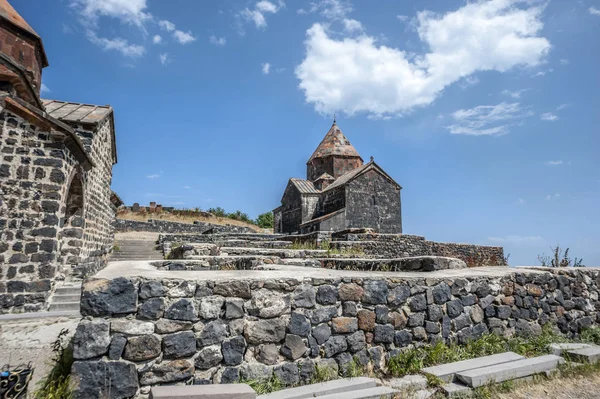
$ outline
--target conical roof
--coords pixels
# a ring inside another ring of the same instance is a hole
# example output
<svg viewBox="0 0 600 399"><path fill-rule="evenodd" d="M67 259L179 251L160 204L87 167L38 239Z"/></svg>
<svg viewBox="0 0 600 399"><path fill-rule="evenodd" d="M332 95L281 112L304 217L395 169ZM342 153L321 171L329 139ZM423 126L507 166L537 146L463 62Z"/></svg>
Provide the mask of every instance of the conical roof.
<svg viewBox="0 0 600 399"><path fill-rule="evenodd" d="M321 158L329 156L358 157L362 159L356 150L342 132L335 122L334 122L332 126L308 161L309 162L316 158Z"/></svg>
<svg viewBox="0 0 600 399"><path fill-rule="evenodd" d="M7 0L0 0L0 17L4 19L9 22L17 28L31 35L39 41L41 49L42 61L42 67L48 66L48 61L44 50L43 45L41 38L37 33L23 18L12 6Z"/></svg>

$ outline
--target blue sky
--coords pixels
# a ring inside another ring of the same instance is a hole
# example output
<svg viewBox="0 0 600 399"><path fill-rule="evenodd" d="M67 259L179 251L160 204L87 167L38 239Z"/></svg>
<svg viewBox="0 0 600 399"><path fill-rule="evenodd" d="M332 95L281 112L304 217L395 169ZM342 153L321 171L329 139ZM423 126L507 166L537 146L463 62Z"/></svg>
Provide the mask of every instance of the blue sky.
<svg viewBox="0 0 600 399"><path fill-rule="evenodd" d="M305 162L331 125L333 112L338 114L338 124L365 160L371 156L402 185L404 233L423 235L432 240L503 245L513 264L536 264L536 256L558 242L590 265L600 265L600 158L599 117L600 1L593 0L402 1L380 0L248 1L140 0L12 0L14 6L43 38L50 64L44 71L45 98L111 105L115 108L119 162L114 169L113 189L129 204L154 202L186 208L220 206L230 211L239 209L253 216L276 207L289 177L305 177Z"/></svg>

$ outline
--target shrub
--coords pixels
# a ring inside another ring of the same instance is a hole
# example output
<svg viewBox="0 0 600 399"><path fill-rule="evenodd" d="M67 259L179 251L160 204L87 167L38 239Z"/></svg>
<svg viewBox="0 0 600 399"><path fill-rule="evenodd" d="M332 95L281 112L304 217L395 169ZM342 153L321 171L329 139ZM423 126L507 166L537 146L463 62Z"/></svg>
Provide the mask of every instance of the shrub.
<svg viewBox="0 0 600 399"><path fill-rule="evenodd" d="M567 248L563 251L561 247L557 244L555 247L551 247L552 255L550 256L544 254L542 255L538 255L538 260L541 266L546 267L584 267L582 259L576 257L572 260L569 256L569 248Z"/></svg>
<svg viewBox="0 0 600 399"><path fill-rule="evenodd" d="M255 224L262 228L273 228L274 224L273 213L271 212L268 212L258 215L257 220L256 218Z"/></svg>

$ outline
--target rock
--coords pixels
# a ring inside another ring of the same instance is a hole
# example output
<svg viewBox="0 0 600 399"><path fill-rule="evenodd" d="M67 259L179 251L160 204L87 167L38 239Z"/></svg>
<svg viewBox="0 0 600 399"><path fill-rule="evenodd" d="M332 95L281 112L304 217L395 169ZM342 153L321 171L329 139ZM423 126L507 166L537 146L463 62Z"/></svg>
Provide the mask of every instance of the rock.
<svg viewBox="0 0 600 399"><path fill-rule="evenodd" d="M375 325L374 331L373 342L378 343L393 343L394 337L394 326L387 324L389 325Z"/></svg>
<svg viewBox="0 0 600 399"><path fill-rule="evenodd" d="M335 359L338 364L339 370L339 374L345 377L350 377L351 375L351 368L353 365L353 360L352 356L348 353L344 352L337 355Z"/></svg>
<svg viewBox="0 0 600 399"><path fill-rule="evenodd" d="M374 346L376 347L371 347L368 351L375 370L383 370L385 367L385 351L383 347L379 346Z"/></svg>
<svg viewBox="0 0 600 399"><path fill-rule="evenodd" d="M407 323L409 327L414 327L421 326L424 324L425 314L423 313L414 313L410 315L408 319L408 323Z"/></svg>
<svg viewBox="0 0 600 399"><path fill-rule="evenodd" d="M273 373L273 369L267 366L259 363L252 362L243 364L240 368L240 375L242 380L247 381L265 381L270 379Z"/></svg>
<svg viewBox="0 0 600 399"><path fill-rule="evenodd" d="M336 304L338 297L338 291L336 287L329 285L322 285L318 287L316 297L317 303L324 305L331 305Z"/></svg>
<svg viewBox="0 0 600 399"><path fill-rule="evenodd" d="M389 321L392 325L393 325L395 329L403 329L407 324L407 319L404 315L403 312L392 312L388 315Z"/></svg>
<svg viewBox="0 0 600 399"><path fill-rule="evenodd" d="M503 306L498 306L496 310L496 314L499 319L509 319L512 313L512 310L510 306L502 305Z"/></svg>
<svg viewBox="0 0 600 399"><path fill-rule="evenodd" d="M74 399L107 398L128 398L133 397L137 394L138 388L138 374L134 364L122 362L82 361L75 361L72 366L71 377L71 382L75 385L74 394Z"/></svg>
<svg viewBox="0 0 600 399"><path fill-rule="evenodd" d="M293 294L293 298L294 306L298 308L311 308L315 306L316 296L315 288L309 284L303 284L298 286L295 290Z"/></svg>
<svg viewBox="0 0 600 399"><path fill-rule="evenodd" d="M285 386L291 386L295 385L299 383L299 372L298 367L296 363L286 363L274 368L274 374L277 379Z"/></svg>
<svg viewBox="0 0 600 399"><path fill-rule="evenodd" d="M133 319L112 319L111 326L111 333L122 333L128 335L135 335L154 334L154 324L150 322L146 322Z"/></svg>
<svg viewBox="0 0 600 399"><path fill-rule="evenodd" d="M319 356L319 352L320 352L319 346L315 338L311 336L308 337L309 355L311 357L315 357Z"/></svg>
<svg viewBox="0 0 600 399"><path fill-rule="evenodd" d="M494 296L490 295L487 296L479 300L479 305L482 309L486 310L485 309L494 302L495 298Z"/></svg>
<svg viewBox="0 0 600 399"><path fill-rule="evenodd" d="M110 345L108 356L110 360L119 360L121 357L125 346L127 342L127 338L124 336L119 334L115 334L112 338Z"/></svg>
<svg viewBox="0 0 600 399"><path fill-rule="evenodd" d="M226 367L223 371L221 375L221 378L219 382L221 384L233 384L239 382L240 378L240 373L239 368L235 367Z"/></svg>
<svg viewBox="0 0 600 399"><path fill-rule="evenodd" d="M244 308L243 310L244 302L242 299L234 298L227 298L225 301L225 319L235 319L244 317Z"/></svg>
<svg viewBox="0 0 600 399"><path fill-rule="evenodd" d="M244 327L245 324L244 319L235 319L229 322L229 327L230 335L233 336L243 335Z"/></svg>
<svg viewBox="0 0 600 399"><path fill-rule="evenodd" d="M268 319L264 320L262 319L254 321L247 321L244 328L244 335L247 341L252 344L271 343L277 343L282 341L285 337L286 325L285 319L281 318L275 318L273 319Z"/></svg>
<svg viewBox="0 0 600 399"><path fill-rule="evenodd" d="M309 384L312 380L316 370L314 361L310 359L303 359L298 362L299 374L300 380L305 384Z"/></svg>
<svg viewBox="0 0 600 399"><path fill-rule="evenodd" d="M363 303L376 305L377 304L387 304L388 289L387 284L384 280L366 280L363 284L364 293L362 299Z"/></svg>
<svg viewBox="0 0 600 399"><path fill-rule="evenodd" d="M311 329L311 325L309 320L303 315L294 311L291 315L290 322L288 326L288 331L293 334L303 337L307 337L310 333Z"/></svg>
<svg viewBox="0 0 600 399"><path fill-rule="evenodd" d="M407 346L412 343L413 337L412 333L408 331L404 330L400 331L396 331L394 337L394 342L397 348L398 347L403 347Z"/></svg>
<svg viewBox="0 0 600 399"><path fill-rule="evenodd" d="M144 320L156 320L162 318L163 314L164 314L165 302L164 298L152 298L143 302L138 310L137 317Z"/></svg>
<svg viewBox="0 0 600 399"><path fill-rule="evenodd" d="M414 339L423 341L427 339L427 335L426 330L422 327L417 327L413 329L413 335Z"/></svg>
<svg viewBox="0 0 600 399"><path fill-rule="evenodd" d="M167 334L187 330L192 330L192 323L188 321L180 321L161 318L155 324L155 332L161 334Z"/></svg>
<svg viewBox="0 0 600 399"><path fill-rule="evenodd" d="M389 320L387 319L389 319L388 315L389 311L388 307L384 305L377 305L376 307L375 305L376 322L379 324L387 324Z"/></svg>
<svg viewBox="0 0 600 399"><path fill-rule="evenodd" d="M357 314L358 326L360 330L367 331L373 331L375 326L376 318L375 312L365 309L360 309Z"/></svg>
<svg viewBox="0 0 600 399"><path fill-rule="evenodd" d="M154 335L141 335L143 336L129 337L122 356L124 359L136 362L148 360L155 358L161 354L161 342L160 338Z"/></svg>
<svg viewBox="0 0 600 399"><path fill-rule="evenodd" d="M84 316L92 316L97 317L118 315L131 313L135 313L137 309L137 302L138 294L137 287L128 279L123 277L119 277L111 280L101 279L93 279L84 281L81 302L81 314Z"/></svg>
<svg viewBox="0 0 600 399"><path fill-rule="evenodd" d="M101 356L107 353L111 342L109 330L110 326L109 322L103 319L84 320L78 324L73 340L73 358L77 360L89 359Z"/></svg>
<svg viewBox="0 0 600 399"><path fill-rule="evenodd" d="M198 355L195 360L195 367L201 370L207 370L218 365L223 359L221 351L221 345L211 345L203 348L198 351Z"/></svg>
<svg viewBox="0 0 600 399"><path fill-rule="evenodd" d="M388 305L396 308L401 306L405 304L410 295L410 288L405 285L400 285L396 287L389 291L388 298Z"/></svg>
<svg viewBox="0 0 600 399"><path fill-rule="evenodd" d="M471 324L471 318L466 314L462 314L460 315L454 319L452 321L454 327L454 331L459 331L466 327L470 326Z"/></svg>
<svg viewBox="0 0 600 399"><path fill-rule="evenodd" d="M224 282L217 282L212 292L216 295L220 295L224 297L237 297L247 299L251 299L251 291L249 283L245 281L235 280L231 280Z"/></svg>
<svg viewBox="0 0 600 399"><path fill-rule="evenodd" d="M170 305L164 314L164 318L176 320L189 321L193 321L197 320L196 314L196 310L194 304L191 300L187 299L181 299Z"/></svg>
<svg viewBox="0 0 600 399"><path fill-rule="evenodd" d="M321 345L327 341L331 336L331 330L329 326L325 323L324 323L317 326L312 329L312 335L315 339L316 340L318 345Z"/></svg>
<svg viewBox="0 0 600 399"><path fill-rule="evenodd" d="M224 340L222 344L222 352L224 364L228 366L233 366L238 365L242 363L246 348L246 342L243 336L237 336L232 338Z"/></svg>
<svg viewBox="0 0 600 399"><path fill-rule="evenodd" d="M414 296L409 299L409 304L410 310L414 312L418 312L423 311L427 309L427 300L425 294L419 294Z"/></svg>
<svg viewBox="0 0 600 399"><path fill-rule="evenodd" d="M484 317L484 312L479 305L475 305L471 307L471 311L470 315L473 322L475 323L479 323L483 321Z"/></svg>
<svg viewBox="0 0 600 399"><path fill-rule="evenodd" d="M347 342L345 337L341 336L332 336L325 342L324 347L324 352L326 357L332 357L339 353L343 352L347 350Z"/></svg>
<svg viewBox="0 0 600 399"><path fill-rule="evenodd" d="M323 358L325 359L319 359L316 364L316 368L318 368L321 375L328 377L330 377L325 379L334 379L338 378L339 368L337 362L333 359Z"/></svg>
<svg viewBox="0 0 600 399"><path fill-rule="evenodd" d="M202 283L198 283L197 286L195 294L195 298L201 298L213 295L213 291L204 284Z"/></svg>
<svg viewBox="0 0 600 399"><path fill-rule="evenodd" d="M449 286L445 283L440 283L434 287L432 291L433 297L434 302L439 305L443 304L447 302L451 299L451 291Z"/></svg>
<svg viewBox="0 0 600 399"><path fill-rule="evenodd" d="M333 317L337 316L338 312L338 308L335 306L329 306L307 311L307 315L313 325L315 325L330 321Z"/></svg>
<svg viewBox="0 0 600 399"><path fill-rule="evenodd" d="M543 295L543 290L538 285L532 284L528 284L526 285L527 293L530 295L537 297L539 297Z"/></svg>
<svg viewBox="0 0 600 399"><path fill-rule="evenodd" d="M262 318L274 318L290 312L291 306L291 298L289 294L283 294L265 289L261 289L252 293L252 298L249 303L248 310L251 314L256 315Z"/></svg>
<svg viewBox="0 0 600 399"><path fill-rule="evenodd" d="M139 298L144 300L150 298L159 297L163 297L167 295L167 291L159 281L149 281L147 282L141 283L139 291Z"/></svg>
<svg viewBox="0 0 600 399"><path fill-rule="evenodd" d="M281 353L289 359L291 360L295 360L301 357L305 354L307 349L301 337L293 334L287 334L284 342L281 348Z"/></svg>
<svg viewBox="0 0 600 399"><path fill-rule="evenodd" d="M439 324L439 323L432 322L430 321L426 321L425 324L425 331L429 334L438 334L441 330Z"/></svg>
<svg viewBox="0 0 600 399"><path fill-rule="evenodd" d="M208 320L216 319L221 316L221 311L225 302L225 298L218 296L208 296L200 299L200 310L199 314L201 318Z"/></svg>
<svg viewBox="0 0 600 399"><path fill-rule="evenodd" d="M228 326L220 320L215 320L206 324L200 333L197 337L197 346L202 347L216 344L222 342L228 335Z"/></svg>
<svg viewBox="0 0 600 399"><path fill-rule="evenodd" d="M342 303L342 314L343 316L352 317L356 317L358 311L357 306L355 302L347 301Z"/></svg>
<svg viewBox="0 0 600 399"><path fill-rule="evenodd" d="M471 294L461 297L461 301L464 307L465 306L471 306L477 303L477 296L473 294Z"/></svg>
<svg viewBox="0 0 600 399"><path fill-rule="evenodd" d="M341 284L338 291L338 295L340 300L345 301L352 301L356 302L361 300L364 294L363 288L357 284L353 283L347 284Z"/></svg>
<svg viewBox="0 0 600 399"><path fill-rule="evenodd" d="M346 337L348 348L352 353L358 352L366 348L366 340L364 331L359 330L352 334L351 334Z"/></svg>
<svg viewBox="0 0 600 399"><path fill-rule="evenodd" d="M436 322L440 321L443 317L444 316L443 309L440 305L429 305L427 308L427 316L428 320L435 322Z"/></svg>
<svg viewBox="0 0 600 399"><path fill-rule="evenodd" d="M449 301L446 305L447 309L447 313L450 318L455 318L462 314L464 310L464 308L461 301L459 300L452 300L454 301Z"/></svg>
<svg viewBox="0 0 600 399"><path fill-rule="evenodd" d="M255 356L258 361L264 364L269 365L274 365L278 363L279 359L279 351L276 345L272 344L262 344L257 347L257 352Z"/></svg>
<svg viewBox="0 0 600 399"><path fill-rule="evenodd" d="M343 334L356 332L358 328L358 322L356 318L346 317L337 317L332 319L332 328L334 333L338 333Z"/></svg>
<svg viewBox="0 0 600 399"><path fill-rule="evenodd" d="M149 369L143 369L139 374L140 385L154 385L188 380L192 378L194 374L194 366L191 362L181 359L179 360L170 361L152 365Z"/></svg>
<svg viewBox="0 0 600 399"><path fill-rule="evenodd" d="M192 331L185 331L163 336L162 346L164 359L174 359L192 356L196 351L196 337Z"/></svg>
<svg viewBox="0 0 600 399"><path fill-rule="evenodd" d="M186 297L190 297L194 296L196 289L196 284L190 282L186 280L183 280L176 285L168 290L167 295L168 297L175 298Z"/></svg>

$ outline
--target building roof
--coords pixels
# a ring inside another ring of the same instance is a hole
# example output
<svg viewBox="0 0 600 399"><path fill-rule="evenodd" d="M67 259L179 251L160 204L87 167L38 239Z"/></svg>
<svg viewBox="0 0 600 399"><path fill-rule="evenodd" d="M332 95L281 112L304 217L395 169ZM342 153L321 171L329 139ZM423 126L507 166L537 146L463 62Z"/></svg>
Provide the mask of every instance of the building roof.
<svg viewBox="0 0 600 399"><path fill-rule="evenodd" d="M329 174L325 172L314 181L325 180L335 180L335 178Z"/></svg>
<svg viewBox="0 0 600 399"><path fill-rule="evenodd" d="M403 188L391 177L380 167L374 161L370 161L370 162L350 171L345 174L341 176L328 186L323 192L339 187L348 183L363 173L370 169L375 169L384 176L392 182L398 186L398 188Z"/></svg>
<svg viewBox="0 0 600 399"><path fill-rule="evenodd" d="M307 180L295 178L291 178L290 181L298 190L301 194L318 194L321 192L314 186L313 182Z"/></svg>
<svg viewBox="0 0 600 399"><path fill-rule="evenodd" d="M357 157L362 159L356 150L342 132L335 122L334 122L332 126L308 161L309 162L316 158L321 158L334 155L336 156L351 157Z"/></svg>
<svg viewBox="0 0 600 399"><path fill-rule="evenodd" d="M52 117L68 123L96 124L100 123L108 116L112 113L113 109L108 105L102 106L54 100L42 99L46 112Z"/></svg>
<svg viewBox="0 0 600 399"><path fill-rule="evenodd" d="M12 6L7 0L0 0L0 17L8 21L21 30L25 32L39 40L41 46L41 50L43 61L44 66L48 66L48 62L43 46L41 38L35 31L22 17Z"/></svg>

